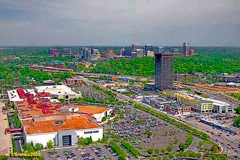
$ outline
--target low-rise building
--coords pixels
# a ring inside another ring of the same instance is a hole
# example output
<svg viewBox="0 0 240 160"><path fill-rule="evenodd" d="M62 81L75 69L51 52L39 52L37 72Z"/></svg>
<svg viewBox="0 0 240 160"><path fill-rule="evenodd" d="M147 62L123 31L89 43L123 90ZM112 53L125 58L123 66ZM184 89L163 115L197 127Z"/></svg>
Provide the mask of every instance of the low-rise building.
<svg viewBox="0 0 240 160"><path fill-rule="evenodd" d="M67 78L65 81L66 84L69 85L74 85L83 83L83 78L81 77L74 77L72 78Z"/></svg>
<svg viewBox="0 0 240 160"><path fill-rule="evenodd" d="M73 91L71 88L65 85L54 85L50 86L41 86L35 87L37 93L48 92L50 93L52 98L57 99L64 99L65 101L69 101L70 99L77 98L81 98L82 96L80 90L78 93Z"/></svg>
<svg viewBox="0 0 240 160"><path fill-rule="evenodd" d="M191 95L194 97L201 100L208 101L213 103L213 109L212 111L216 113L220 113L233 112L234 110L234 106L226 102L210 98L206 98L196 95Z"/></svg>
<svg viewBox="0 0 240 160"><path fill-rule="evenodd" d="M29 120L24 120L22 121L24 133L24 141L27 143L32 143L34 144L39 143L44 145L45 147L47 144L47 142L51 140L54 144L55 145L62 147L67 146L72 146L77 145L78 140L80 137L87 138L91 137L94 142L103 138L103 128L98 125L97 123L89 121L88 117L84 116L76 116L74 117L70 117L69 119L65 119L57 120L58 119L51 120L37 121L33 121L33 119Z"/></svg>
<svg viewBox="0 0 240 160"><path fill-rule="evenodd" d="M176 98L177 102L181 102L179 103L184 104L192 107L190 108L194 111L202 113L212 112L213 110L213 103L209 101L203 100L195 97L195 98L189 95L188 96L188 92L179 92L181 91L174 93L174 97Z"/></svg>

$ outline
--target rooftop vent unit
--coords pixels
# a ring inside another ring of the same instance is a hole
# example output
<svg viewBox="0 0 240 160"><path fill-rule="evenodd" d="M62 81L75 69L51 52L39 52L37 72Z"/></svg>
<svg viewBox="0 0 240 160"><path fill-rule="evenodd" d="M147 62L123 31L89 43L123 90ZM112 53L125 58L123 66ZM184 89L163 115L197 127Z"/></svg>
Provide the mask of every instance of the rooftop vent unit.
<svg viewBox="0 0 240 160"><path fill-rule="evenodd" d="M63 121L59 120L58 120L53 123L56 125L64 124L63 123Z"/></svg>

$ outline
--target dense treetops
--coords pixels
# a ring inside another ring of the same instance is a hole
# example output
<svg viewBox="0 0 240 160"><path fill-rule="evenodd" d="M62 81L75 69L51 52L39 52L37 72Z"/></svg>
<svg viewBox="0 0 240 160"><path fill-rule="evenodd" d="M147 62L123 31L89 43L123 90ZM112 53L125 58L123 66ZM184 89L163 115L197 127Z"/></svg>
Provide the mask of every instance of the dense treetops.
<svg viewBox="0 0 240 160"><path fill-rule="evenodd" d="M174 73L188 73L190 74L198 72L208 73L213 74L226 73L230 73L240 72L240 61L239 59L240 49L234 49L230 50L217 50L213 51L209 50L200 50L198 54L190 57L174 57ZM99 62L96 67L92 69L92 72L99 73L123 74L126 75L150 76L154 76L154 58L150 57L145 57L141 58L128 60L124 59L120 60L112 60Z"/></svg>

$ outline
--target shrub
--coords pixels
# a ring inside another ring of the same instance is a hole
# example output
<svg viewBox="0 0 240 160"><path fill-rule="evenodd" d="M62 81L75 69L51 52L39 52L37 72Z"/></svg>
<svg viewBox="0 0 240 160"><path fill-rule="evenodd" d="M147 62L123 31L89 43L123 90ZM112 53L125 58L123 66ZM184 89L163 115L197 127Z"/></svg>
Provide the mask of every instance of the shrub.
<svg viewBox="0 0 240 160"><path fill-rule="evenodd" d="M173 148L173 145L171 144L169 144L166 149L168 152L171 152Z"/></svg>
<svg viewBox="0 0 240 160"><path fill-rule="evenodd" d="M47 147L46 145L47 149L52 149L54 145L52 140L49 140L47 143Z"/></svg>
<svg viewBox="0 0 240 160"><path fill-rule="evenodd" d="M169 157L170 159L174 158L174 154L173 153L169 153Z"/></svg>
<svg viewBox="0 0 240 160"><path fill-rule="evenodd" d="M166 149L164 148L162 148L160 149L162 153L165 153Z"/></svg>
<svg viewBox="0 0 240 160"><path fill-rule="evenodd" d="M110 146L113 150L114 151L119 155L118 158L122 160L125 160L127 156L126 154L116 142L112 141L110 141L109 144Z"/></svg>
<svg viewBox="0 0 240 160"><path fill-rule="evenodd" d="M148 154L152 154L153 153L153 149L152 148L148 148L147 150Z"/></svg>
<svg viewBox="0 0 240 160"><path fill-rule="evenodd" d="M159 152L159 149L154 149L154 152L157 154L159 154L160 150Z"/></svg>

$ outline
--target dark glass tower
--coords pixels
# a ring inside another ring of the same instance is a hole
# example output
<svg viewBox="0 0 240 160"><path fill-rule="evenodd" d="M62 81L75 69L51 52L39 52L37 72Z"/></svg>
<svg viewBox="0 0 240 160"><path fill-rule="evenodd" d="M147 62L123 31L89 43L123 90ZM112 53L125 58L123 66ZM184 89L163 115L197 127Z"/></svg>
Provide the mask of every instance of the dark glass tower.
<svg viewBox="0 0 240 160"><path fill-rule="evenodd" d="M189 54L189 43L185 42L183 44L183 55L188 56Z"/></svg>
<svg viewBox="0 0 240 160"><path fill-rule="evenodd" d="M173 53L165 52L159 52L155 54L155 88L159 90L163 90L173 86Z"/></svg>

